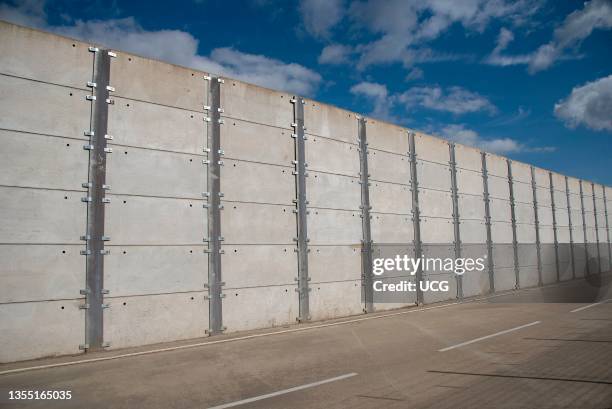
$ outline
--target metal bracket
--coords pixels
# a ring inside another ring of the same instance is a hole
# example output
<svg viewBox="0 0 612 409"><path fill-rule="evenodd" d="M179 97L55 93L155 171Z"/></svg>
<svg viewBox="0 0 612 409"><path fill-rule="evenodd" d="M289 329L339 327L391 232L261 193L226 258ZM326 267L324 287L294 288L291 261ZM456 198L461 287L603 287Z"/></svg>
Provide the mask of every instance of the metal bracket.
<svg viewBox="0 0 612 409"><path fill-rule="evenodd" d="M453 213L452 211L454 234L454 255L455 259L461 258L460 221L458 198L457 173L455 154L455 143L449 142L449 160L451 179L451 193ZM456 275L457 293L457 298L462 300L463 296L462 275Z"/></svg>
<svg viewBox="0 0 612 409"><path fill-rule="evenodd" d="M422 244L420 228L421 217L420 216L419 199L418 195L419 191L418 187L417 164L417 158L415 138L415 133L411 131L408 135L409 139L409 151L411 174L412 211L412 216L414 235L414 248L415 258L420 258L422 255ZM420 283L423 281L423 271L420 264L415 274L417 286L417 304L421 306L424 302L424 298Z"/></svg>

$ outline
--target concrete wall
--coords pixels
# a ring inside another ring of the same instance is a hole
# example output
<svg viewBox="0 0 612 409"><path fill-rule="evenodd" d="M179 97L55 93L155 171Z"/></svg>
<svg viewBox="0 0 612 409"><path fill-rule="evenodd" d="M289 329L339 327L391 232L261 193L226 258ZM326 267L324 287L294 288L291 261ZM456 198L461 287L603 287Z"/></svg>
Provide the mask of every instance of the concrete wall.
<svg viewBox="0 0 612 409"><path fill-rule="evenodd" d="M364 202L369 198L371 238L377 252L403 252L412 256L419 244L425 257L482 257L492 252L492 271L466 273L462 278L439 271L426 271L423 279L448 279L452 288L447 292L424 294L423 303L487 294L493 284L497 291L545 284L610 270L610 189L568 177L545 171L511 161L512 179L508 178L508 159L492 154L483 155L477 150L415 131L416 175L411 174L410 129L365 118L366 156L360 158L359 114L305 99L303 109L307 176L296 174L297 153L295 96L228 79L219 83L219 124L211 123L214 75L122 53L110 61L110 101L87 99L98 76L94 69L96 57L107 50L89 51L91 45L0 22L0 106L0 219L0 362L76 353L90 348L87 327L100 324L105 348L118 348L206 336L218 312L227 332L291 324L299 317L298 255L295 239L300 235L296 210L298 179L305 177L309 311L312 320L360 314L365 310L363 281ZM97 323L88 318L87 248L89 192L91 156L83 147L102 134L88 135L94 126L94 110L107 105L106 201L102 203L106 253L100 273L104 283L103 322ZM220 238L211 237L210 191L213 182L220 181ZM374 311L416 304L415 293L393 303L374 302ZM369 197L363 198L360 170L364 160L368 167ZM221 242L220 267L210 263L212 239ZM221 310L213 313L212 286L222 286ZM213 152L221 156L218 181L209 161ZM421 219L416 219L412 193L417 193ZM414 280L414 276L398 274L385 280ZM456 177L456 213L453 209L453 173ZM211 152L213 138L218 138L221 150ZM420 225L420 242L416 244L415 221ZM490 225L485 213L488 198Z"/></svg>

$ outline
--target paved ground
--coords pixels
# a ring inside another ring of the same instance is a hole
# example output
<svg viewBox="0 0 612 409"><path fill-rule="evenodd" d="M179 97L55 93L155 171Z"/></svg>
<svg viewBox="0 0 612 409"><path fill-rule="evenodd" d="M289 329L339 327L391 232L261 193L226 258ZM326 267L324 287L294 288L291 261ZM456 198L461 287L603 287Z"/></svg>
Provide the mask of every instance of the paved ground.
<svg viewBox="0 0 612 409"><path fill-rule="evenodd" d="M480 301L425 309L402 310L400 314L336 325L245 339L146 355L0 375L0 406L20 408L206 408L253 398L257 400L235 406L241 408L520 408L612 408L612 302L592 303L612 298L608 279L568 283L544 289L533 289ZM7 390L72 390L73 399L69 401L7 402ZM25 364L0 366L0 371L27 366L74 361L80 357L38 361ZM91 358L112 356L121 352L87 355ZM571 302L537 303L542 300Z"/></svg>

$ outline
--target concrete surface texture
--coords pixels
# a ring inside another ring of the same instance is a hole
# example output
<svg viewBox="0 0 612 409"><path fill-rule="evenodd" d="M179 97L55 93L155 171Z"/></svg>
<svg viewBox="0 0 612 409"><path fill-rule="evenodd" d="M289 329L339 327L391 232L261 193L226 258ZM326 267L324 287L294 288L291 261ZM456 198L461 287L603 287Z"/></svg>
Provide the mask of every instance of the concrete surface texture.
<svg viewBox="0 0 612 409"><path fill-rule="evenodd" d="M450 291L424 294L423 304L468 297L571 280L610 270L610 188L561 175L370 118L365 118L367 176L361 174L359 126L361 115L307 99L303 102L304 130L297 130L296 96L116 51L106 85L96 63L111 50L6 23L0 23L0 140L0 345L0 363L104 349L114 349L202 337L217 329L232 332L294 324L299 315L300 294L308 293L309 320L329 319L364 313L364 280L370 272L362 267L363 243L368 239L380 249L396 245L415 257L480 257L491 253L491 268L458 278L453 274L428 270L422 279L449 279ZM307 238L300 232L296 185L305 181ZM307 241L308 280L298 284L298 238ZM375 311L416 305L417 297L412 293L400 302L374 304ZM297 138L304 131L306 173L298 171ZM102 212L95 227L103 227L104 237L91 237L92 209ZM369 203L371 237L364 237L363 203ZM106 165L92 168L106 178L102 187L89 170L102 157ZM104 285L99 294L93 294L87 284L94 278ZM104 137L107 147L102 153L88 146ZM102 253L91 253L91 242L102 241ZM90 201L95 188L104 193L103 201ZM95 118L104 111L104 133ZM104 335L99 341L90 337L92 328ZM362 178L368 183L368 198L363 197ZM91 98L108 89L109 98ZM221 248L212 264L211 248ZM414 133L414 153L408 141ZM220 222L220 235L212 233ZM412 198L418 192L418 209Z"/></svg>

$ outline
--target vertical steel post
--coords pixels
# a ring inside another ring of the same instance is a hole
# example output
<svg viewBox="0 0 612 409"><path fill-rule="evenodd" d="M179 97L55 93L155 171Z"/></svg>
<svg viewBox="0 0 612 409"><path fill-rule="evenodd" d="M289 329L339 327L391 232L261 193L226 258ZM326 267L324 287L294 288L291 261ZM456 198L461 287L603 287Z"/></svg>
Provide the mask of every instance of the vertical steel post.
<svg viewBox="0 0 612 409"><path fill-rule="evenodd" d="M601 275L601 256L599 242L600 244L598 228L597 211L595 193L594 183L591 183L592 192L593 208L593 212L595 228L596 242L597 247L598 263L598 271Z"/></svg>
<svg viewBox="0 0 612 409"><path fill-rule="evenodd" d="M608 270L609 272L612 268L612 246L610 240L610 229L609 224L607 204L606 193L606 186L603 186L603 196L604 208L604 212L606 223L606 232L608 248Z"/></svg>
<svg viewBox="0 0 612 409"><path fill-rule="evenodd" d="M510 201L511 213L511 217L513 240L513 254L514 260L515 282L515 288L518 289L520 288L520 271L519 267L518 246L517 238L516 225L515 205L513 184L512 169L512 165L511 160L507 159L508 178L509 188Z"/></svg>
<svg viewBox="0 0 612 409"><path fill-rule="evenodd" d="M372 249L371 228L371 217L370 213L371 207L369 197L369 183L368 156L369 152L367 138L365 118L362 117L358 119L358 136L359 146L360 168L361 200L362 236L361 260L362 260L362 288L365 306L364 311L367 313L374 311L373 294Z"/></svg>
<svg viewBox="0 0 612 409"><path fill-rule="evenodd" d="M306 169L307 166L305 156L304 111L305 100L301 97L297 96L292 99L294 114L294 121L292 125L295 129L294 138L295 160L295 169L294 174L296 178L296 214L297 236L296 240L297 244L298 264L297 291L299 295L299 315L296 319L300 322L310 321L309 302L309 294L311 289L309 288L308 251L307 213L306 179L307 175Z"/></svg>
<svg viewBox="0 0 612 409"><path fill-rule="evenodd" d="M488 183L488 176L486 156L486 152L481 152L482 166L483 190L483 198L485 210L486 239L487 245L488 269L490 289L491 294L495 292L494 260L493 259L493 247L491 227L490 202Z"/></svg>
<svg viewBox="0 0 612 409"><path fill-rule="evenodd" d="M555 201L554 190L553 177L552 172L549 172L549 182L551 205L552 215L553 231L554 245L555 259L556 277L558 283L560 280L560 272L559 249L557 228L556 213L556 206Z"/></svg>
<svg viewBox="0 0 612 409"><path fill-rule="evenodd" d="M420 258L422 255L422 245L420 227L420 216L418 192L417 159L415 137L415 133L411 132L409 134L409 152L411 171L412 212L412 216L414 235L414 248L415 258ZM421 287L421 283L423 280L423 272L421 264L420 262L416 272L417 300L417 304L421 306L424 302L424 296Z"/></svg>
<svg viewBox="0 0 612 409"><path fill-rule="evenodd" d="M458 201L457 171L456 167L455 148L455 144L449 141L449 156L450 160L449 162L451 174L451 190L453 214L454 240L454 255L455 259L461 258L461 248L460 225L460 219ZM457 292L457 298L462 300L463 296L462 275L456 274Z"/></svg>
<svg viewBox="0 0 612 409"><path fill-rule="evenodd" d="M103 325L104 294L108 292L104 291L104 255L109 253L104 247L105 242L111 238L105 236L105 204L109 201L105 198L106 182L106 164L107 154L112 151L107 147L108 113L108 106L111 102L109 93L110 85L110 63L113 53L109 54L109 50L93 48L94 56L94 83L92 100L93 108L90 127L90 131L85 133L90 136L90 142L83 147L89 151L89 171L88 182L84 184L88 191L88 196L82 199L87 205L87 232L83 238L86 243L86 250L81 253L86 255L86 288L80 292L86 296L84 307L86 311L85 326L85 344L80 347L87 351L96 351L105 348Z"/></svg>
<svg viewBox="0 0 612 409"><path fill-rule="evenodd" d="M575 255L574 248L573 232L571 210L571 205L568 178L569 177L565 176L565 188L567 204L568 218L569 231L570 241L570 252L572 271L572 278L575 280L576 276Z"/></svg>
<svg viewBox="0 0 612 409"><path fill-rule="evenodd" d="M582 180L579 180L580 192L581 211L584 242L585 257L586 269L586 275L590 275L589 257L587 243L588 243L586 225L586 220L584 207L583 188Z"/></svg>
<svg viewBox="0 0 612 409"><path fill-rule="evenodd" d="M223 163L221 159L221 139L220 130L222 121L220 116L221 108L221 85L224 81L220 78L214 77L210 79L209 96L210 105L209 140L208 179L209 190L208 217L208 224L209 268L208 272L209 326L208 334L213 335L221 333L225 330L222 317L222 285L222 269L221 256L224 252L221 248L223 240L221 226L221 199L222 195L221 188L221 167Z"/></svg>
<svg viewBox="0 0 612 409"><path fill-rule="evenodd" d="M534 219L536 239L537 266L538 272L538 285L541 286L543 285L542 271L541 248L539 226L538 202L537 199L537 188L535 178L535 169L532 165L530 168L531 174L531 183L533 199Z"/></svg>

